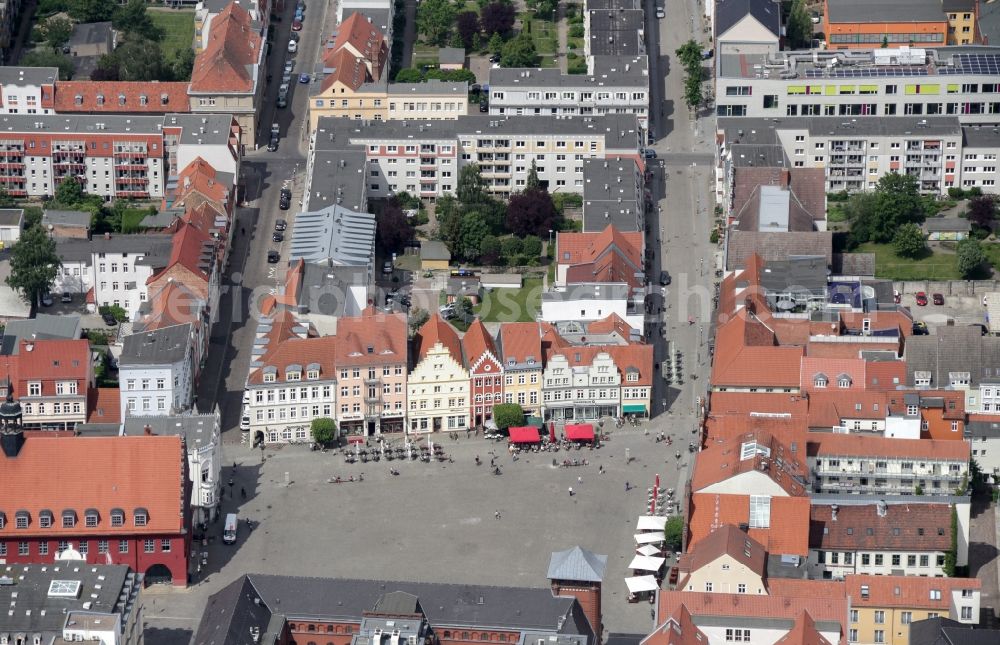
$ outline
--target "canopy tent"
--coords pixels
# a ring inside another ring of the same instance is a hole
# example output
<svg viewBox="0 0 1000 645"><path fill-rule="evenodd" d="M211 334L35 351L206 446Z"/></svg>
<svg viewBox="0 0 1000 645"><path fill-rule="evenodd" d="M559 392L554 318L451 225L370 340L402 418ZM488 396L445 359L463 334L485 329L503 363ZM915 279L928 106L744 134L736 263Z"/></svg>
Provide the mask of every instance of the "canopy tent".
<svg viewBox="0 0 1000 645"><path fill-rule="evenodd" d="M623 405L623 414L646 414L646 406L642 405Z"/></svg>
<svg viewBox="0 0 1000 645"><path fill-rule="evenodd" d="M666 518L653 516L639 516L636 529L638 531L664 531Z"/></svg>
<svg viewBox="0 0 1000 645"><path fill-rule="evenodd" d="M628 567L628 569L650 571L655 572L660 570L665 561L665 557L653 557L640 555L636 554Z"/></svg>
<svg viewBox="0 0 1000 645"><path fill-rule="evenodd" d="M538 430L536 427L531 426L513 427L514 426L508 428L509 436L512 443L536 443L540 442L540 438Z"/></svg>
<svg viewBox="0 0 1000 645"><path fill-rule="evenodd" d="M349 444L358 444L366 442L366 437L359 435L350 435L346 438Z"/></svg>
<svg viewBox="0 0 1000 645"><path fill-rule="evenodd" d="M594 430L592 424L578 424L574 425L565 425L565 435L568 440L587 441L594 441Z"/></svg>
<svg viewBox="0 0 1000 645"><path fill-rule="evenodd" d="M658 585L654 576L650 575L626 578L625 582L629 592L633 594L643 592L658 590Z"/></svg>
<svg viewBox="0 0 1000 645"><path fill-rule="evenodd" d="M665 533L661 531L659 532L653 532L636 534L634 537L637 544L651 544L665 541Z"/></svg>
<svg viewBox="0 0 1000 645"><path fill-rule="evenodd" d="M636 548L636 553L640 555L647 556L659 556L662 550L651 544L647 544Z"/></svg>
<svg viewBox="0 0 1000 645"><path fill-rule="evenodd" d="M525 423L530 426L534 427L537 429L542 429L544 426L544 422L542 418L537 416L527 416L525 419Z"/></svg>

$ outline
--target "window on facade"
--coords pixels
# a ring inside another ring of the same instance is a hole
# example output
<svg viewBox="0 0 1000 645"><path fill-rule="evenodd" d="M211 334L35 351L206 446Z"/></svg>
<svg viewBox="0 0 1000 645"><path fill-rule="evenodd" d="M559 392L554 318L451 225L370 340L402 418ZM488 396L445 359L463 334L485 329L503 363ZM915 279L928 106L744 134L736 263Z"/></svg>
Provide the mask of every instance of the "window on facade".
<svg viewBox="0 0 1000 645"><path fill-rule="evenodd" d="M124 512L118 509L116 509L111 511L111 527L122 527L124 524Z"/></svg>

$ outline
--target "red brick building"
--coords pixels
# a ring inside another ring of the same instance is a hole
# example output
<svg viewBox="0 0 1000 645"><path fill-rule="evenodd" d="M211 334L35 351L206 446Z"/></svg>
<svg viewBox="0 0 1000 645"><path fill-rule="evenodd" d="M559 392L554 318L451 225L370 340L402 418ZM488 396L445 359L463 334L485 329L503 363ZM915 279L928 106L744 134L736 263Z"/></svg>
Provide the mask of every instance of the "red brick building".
<svg viewBox="0 0 1000 645"><path fill-rule="evenodd" d="M123 564L146 575L147 583L165 580L185 586L191 533L190 494L185 443L180 436L99 437L25 436L24 432L9 429L0 434L0 487L5 493L0 503L0 556L9 564L50 564L60 557L79 557L91 564Z"/></svg>
<svg viewBox="0 0 1000 645"><path fill-rule="evenodd" d="M462 340L463 347L471 379L470 411L474 426L479 426L492 417L494 405L502 402L503 392L503 371L499 352L497 350L494 339L478 317L469 328Z"/></svg>

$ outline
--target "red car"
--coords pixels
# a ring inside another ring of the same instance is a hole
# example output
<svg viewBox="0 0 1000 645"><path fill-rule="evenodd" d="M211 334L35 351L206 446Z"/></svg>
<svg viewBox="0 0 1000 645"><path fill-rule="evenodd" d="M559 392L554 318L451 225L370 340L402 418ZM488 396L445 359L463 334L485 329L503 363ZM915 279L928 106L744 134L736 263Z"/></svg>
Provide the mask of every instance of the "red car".
<svg viewBox="0 0 1000 645"><path fill-rule="evenodd" d="M944 305L944 299L943 295L939 293L932 294L932 300L934 305Z"/></svg>
<svg viewBox="0 0 1000 645"><path fill-rule="evenodd" d="M302 22L298 20L294 20L292 24L291 29L294 31L300 31L302 28Z"/></svg>
<svg viewBox="0 0 1000 645"><path fill-rule="evenodd" d="M925 292L918 292L915 297L916 299L916 304L919 306L927 306L928 302L927 296Z"/></svg>

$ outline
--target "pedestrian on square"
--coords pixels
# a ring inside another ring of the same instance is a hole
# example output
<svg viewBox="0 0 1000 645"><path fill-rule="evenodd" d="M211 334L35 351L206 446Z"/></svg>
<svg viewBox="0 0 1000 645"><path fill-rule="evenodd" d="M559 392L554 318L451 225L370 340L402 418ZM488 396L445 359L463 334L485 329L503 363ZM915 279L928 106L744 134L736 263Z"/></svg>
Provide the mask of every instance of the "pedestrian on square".
<svg viewBox="0 0 1000 645"><path fill-rule="evenodd" d="M578 484L582 484L582 476L578 476Z"/></svg>
<svg viewBox="0 0 1000 645"><path fill-rule="evenodd" d="M604 472L603 465L600 465L599 468L599 474L604 474Z"/></svg>
<svg viewBox="0 0 1000 645"><path fill-rule="evenodd" d="M625 483L625 492L629 492L631 487L630 488L630 484L627 480Z"/></svg>
<svg viewBox="0 0 1000 645"><path fill-rule="evenodd" d="M569 486L568 491L569 495L571 498L574 494L573 488Z"/></svg>
<svg viewBox="0 0 1000 645"><path fill-rule="evenodd" d="M500 512L501 511L497 510L495 512L495 518L496 520L500 520L501 516Z"/></svg>

